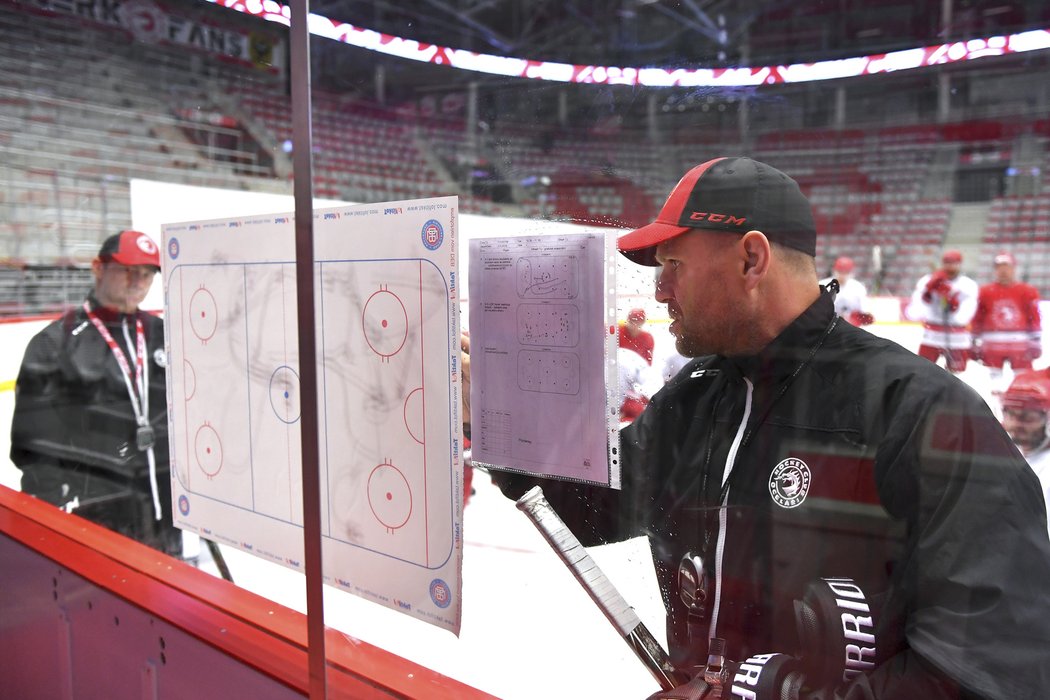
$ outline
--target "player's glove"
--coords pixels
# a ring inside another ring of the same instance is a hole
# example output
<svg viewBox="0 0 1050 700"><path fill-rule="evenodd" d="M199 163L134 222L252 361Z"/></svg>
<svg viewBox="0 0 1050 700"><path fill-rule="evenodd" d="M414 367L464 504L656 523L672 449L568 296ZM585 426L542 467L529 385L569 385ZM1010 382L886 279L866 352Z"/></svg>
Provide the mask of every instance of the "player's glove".
<svg viewBox="0 0 1050 700"><path fill-rule="evenodd" d="M960 305L960 300L958 292L954 293L946 294L946 305L949 310L953 312L957 311Z"/></svg>
<svg viewBox="0 0 1050 700"><path fill-rule="evenodd" d="M810 583L802 600L795 600L796 622L801 645L802 669L806 676L807 687L811 689L833 689L871 671L880 659L875 637L876 621L865 593L851 578L823 578Z"/></svg>
<svg viewBox="0 0 1050 700"><path fill-rule="evenodd" d="M713 684L706 679L704 673L700 672L689 682L670 690L663 690L649 696L648 700L708 700L744 697L756 700L797 700L805 681L799 660L787 654L755 654L741 663L727 663L725 685Z"/></svg>
<svg viewBox="0 0 1050 700"><path fill-rule="evenodd" d="M938 270L931 275L926 284L922 296L923 301L927 303L931 302L935 296L945 297L951 290L950 284L948 283L946 273L942 270Z"/></svg>
<svg viewBox="0 0 1050 700"><path fill-rule="evenodd" d="M648 700L712 700L716 698L752 698L756 700L798 700L800 696L832 697L836 689L848 684L855 678L874 669L880 657L876 642L874 617L867 596L853 580L848 578L824 578L811 582L802 599L795 601L796 621L801 649L801 659L782 653L754 654L742 662L711 663L718 655L710 656L708 666L695 668L692 680L674 689L652 694ZM717 640L712 640L712 651Z"/></svg>
<svg viewBox="0 0 1050 700"><path fill-rule="evenodd" d="M853 325L858 326L870 325L874 322L874 318L872 314L861 311L852 311L848 319Z"/></svg>
<svg viewBox="0 0 1050 700"><path fill-rule="evenodd" d="M730 680L729 694L723 694L723 698L747 697L757 700L797 700L806 679L799 660L792 656L780 653L753 655L737 666Z"/></svg>

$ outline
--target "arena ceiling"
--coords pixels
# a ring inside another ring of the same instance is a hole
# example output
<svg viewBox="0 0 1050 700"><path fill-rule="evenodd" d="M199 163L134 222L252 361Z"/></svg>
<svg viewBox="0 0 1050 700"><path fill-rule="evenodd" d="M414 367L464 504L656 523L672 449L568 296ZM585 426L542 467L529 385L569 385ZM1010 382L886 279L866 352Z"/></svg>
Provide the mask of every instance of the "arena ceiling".
<svg viewBox="0 0 1050 700"><path fill-rule="evenodd" d="M312 12L396 36L483 53L589 65L712 67L758 63L800 62L880 52L1050 26L1050 7L1042 0L482 0L313 0Z"/></svg>

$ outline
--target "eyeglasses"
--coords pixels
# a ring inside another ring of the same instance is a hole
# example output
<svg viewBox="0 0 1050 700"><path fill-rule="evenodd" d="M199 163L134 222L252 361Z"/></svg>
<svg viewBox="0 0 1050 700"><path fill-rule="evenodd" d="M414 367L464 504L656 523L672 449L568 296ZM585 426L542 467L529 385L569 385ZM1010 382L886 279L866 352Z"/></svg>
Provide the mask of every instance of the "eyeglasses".
<svg viewBox="0 0 1050 700"><path fill-rule="evenodd" d="M106 263L105 268L110 271L117 273L123 272L129 281L139 281L152 280L158 271L156 268L147 265L129 266L122 265L118 263Z"/></svg>

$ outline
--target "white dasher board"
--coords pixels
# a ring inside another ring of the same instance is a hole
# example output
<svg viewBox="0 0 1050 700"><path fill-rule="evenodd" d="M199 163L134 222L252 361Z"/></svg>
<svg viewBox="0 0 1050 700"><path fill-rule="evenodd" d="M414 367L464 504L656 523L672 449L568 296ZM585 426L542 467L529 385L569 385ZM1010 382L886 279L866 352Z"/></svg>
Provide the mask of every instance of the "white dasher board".
<svg viewBox="0 0 1050 700"><path fill-rule="evenodd" d="M316 327L323 566L325 582L457 633L461 619L462 486L457 268L457 197L319 209L314 213ZM171 224L162 229L172 487L176 526L298 570L303 569L303 552L299 374L293 214Z"/></svg>

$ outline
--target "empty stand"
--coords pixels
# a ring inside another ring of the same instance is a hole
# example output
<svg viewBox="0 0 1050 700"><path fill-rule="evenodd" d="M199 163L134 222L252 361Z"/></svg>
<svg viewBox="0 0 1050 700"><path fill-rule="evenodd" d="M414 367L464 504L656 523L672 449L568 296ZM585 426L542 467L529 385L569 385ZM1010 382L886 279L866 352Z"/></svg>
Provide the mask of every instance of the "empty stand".
<svg viewBox="0 0 1050 700"><path fill-rule="evenodd" d="M188 56L138 43L114 30L90 29L67 19L28 14L5 3L0 10L0 136L0 238L9 256L35 264L86 265L103 237L130 224L129 180L135 177L191 184L241 188L246 179L262 180L264 188L275 189L272 168L237 127L215 122L204 82L198 84Z"/></svg>
<svg viewBox="0 0 1050 700"><path fill-rule="evenodd" d="M745 137L689 126L653 141L650 134L606 118L587 128L503 120L469 127L463 114L451 118L422 110L419 104L378 105L357 94L339 94L314 87L314 194L353 201L380 201L457 194L463 212L508 216L543 217L618 226L640 225L653 217L678 178L693 165L719 155L744 154L766 161L795 177L812 203L818 231L818 270L826 274L837 255L853 256L859 277L876 293L905 295L950 242L958 174L976 169L1023 169L1028 185L991 198L980 246L1013 250L1022 260L1023 274L1047 294L1050 276L1042 251L1050 241L1050 164L1046 154L1050 120L1007 118L956 123L907 125L865 129L775 129ZM0 166L0 236L10 263L1 282L9 290L33 267L83 268L104 236L130 223L129 179L137 177L181 183L285 193L291 192L292 117L285 83L268 75L156 45L139 43L118 31L75 23L68 18L32 15L3 3L0 12ZM48 305L24 299L17 304Z"/></svg>

